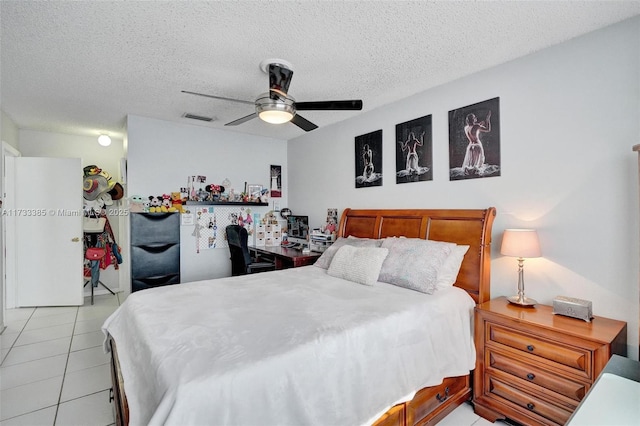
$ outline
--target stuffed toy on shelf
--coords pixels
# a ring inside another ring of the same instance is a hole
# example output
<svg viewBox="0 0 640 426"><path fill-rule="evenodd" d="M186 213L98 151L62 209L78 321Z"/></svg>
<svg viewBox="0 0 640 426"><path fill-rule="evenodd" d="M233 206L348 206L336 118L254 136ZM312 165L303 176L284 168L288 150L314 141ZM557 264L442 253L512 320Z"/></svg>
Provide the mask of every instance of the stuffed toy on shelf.
<svg viewBox="0 0 640 426"><path fill-rule="evenodd" d="M132 213L140 213L145 212L148 210L145 206L145 201L143 197L139 195L134 195L129 198L129 211Z"/></svg>
<svg viewBox="0 0 640 426"><path fill-rule="evenodd" d="M149 201L149 207L148 211L151 213L158 213L162 212L162 197L160 196L150 196L148 197Z"/></svg>
<svg viewBox="0 0 640 426"><path fill-rule="evenodd" d="M161 207L161 212L173 212L177 211L172 205L171 196L168 194L163 194L162 197Z"/></svg>
<svg viewBox="0 0 640 426"><path fill-rule="evenodd" d="M171 192L171 200L172 206L175 210L181 213L183 213L184 212L182 196L180 192Z"/></svg>

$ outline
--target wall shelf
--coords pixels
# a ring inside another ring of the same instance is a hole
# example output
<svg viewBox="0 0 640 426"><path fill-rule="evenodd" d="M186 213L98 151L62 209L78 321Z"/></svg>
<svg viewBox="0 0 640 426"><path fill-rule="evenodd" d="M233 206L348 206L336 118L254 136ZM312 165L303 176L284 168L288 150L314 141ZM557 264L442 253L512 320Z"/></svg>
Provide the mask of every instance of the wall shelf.
<svg viewBox="0 0 640 426"><path fill-rule="evenodd" d="M184 205L216 205L239 206L268 206L270 203L252 202L219 202L221 201L216 202L212 201L186 201Z"/></svg>

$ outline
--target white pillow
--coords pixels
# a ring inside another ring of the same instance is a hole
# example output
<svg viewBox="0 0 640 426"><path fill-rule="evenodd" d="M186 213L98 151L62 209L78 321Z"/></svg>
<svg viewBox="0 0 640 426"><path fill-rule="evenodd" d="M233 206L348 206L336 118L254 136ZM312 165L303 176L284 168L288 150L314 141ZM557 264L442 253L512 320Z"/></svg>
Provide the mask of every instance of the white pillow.
<svg viewBox="0 0 640 426"><path fill-rule="evenodd" d="M382 248L389 248L389 253L382 266L378 280L431 295L436 288L438 272L445 260L456 245L452 243L440 242L415 238L386 238L382 244Z"/></svg>
<svg viewBox="0 0 640 426"><path fill-rule="evenodd" d="M343 246L348 245L358 247L380 247L382 243L382 240L351 237L347 238L339 237L332 245L327 248L314 264L316 266L325 269L329 267L336 252Z"/></svg>
<svg viewBox="0 0 640 426"><path fill-rule="evenodd" d="M452 249L451 254L447 257L438 271L437 278L436 289L449 288L455 284L464 256L469 249L470 245L458 245Z"/></svg>
<svg viewBox="0 0 640 426"><path fill-rule="evenodd" d="M344 245L337 250L327 271L329 275L362 284L372 286L377 280L383 263L389 251L385 248L371 247L357 247L348 245Z"/></svg>

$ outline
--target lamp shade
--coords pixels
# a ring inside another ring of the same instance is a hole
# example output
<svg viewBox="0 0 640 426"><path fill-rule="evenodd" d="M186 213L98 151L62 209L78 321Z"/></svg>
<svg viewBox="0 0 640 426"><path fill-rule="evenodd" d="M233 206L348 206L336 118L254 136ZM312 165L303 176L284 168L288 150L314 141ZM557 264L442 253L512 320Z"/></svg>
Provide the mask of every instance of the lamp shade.
<svg viewBox="0 0 640 426"><path fill-rule="evenodd" d="M533 258L541 256L541 251L537 231L532 229L506 229L504 232L500 253L507 256L522 258Z"/></svg>

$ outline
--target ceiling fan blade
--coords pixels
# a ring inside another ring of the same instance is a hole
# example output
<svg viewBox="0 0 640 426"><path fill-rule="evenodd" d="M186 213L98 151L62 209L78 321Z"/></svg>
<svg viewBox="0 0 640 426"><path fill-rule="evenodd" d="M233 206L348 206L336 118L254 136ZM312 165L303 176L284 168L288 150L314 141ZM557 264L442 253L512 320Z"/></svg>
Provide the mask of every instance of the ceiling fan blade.
<svg viewBox="0 0 640 426"><path fill-rule="evenodd" d="M361 100L342 100L340 101L327 101L305 102L296 102L294 107L298 110L362 110L363 104Z"/></svg>
<svg viewBox="0 0 640 426"><path fill-rule="evenodd" d="M268 69L271 99L277 99L278 95L286 97L288 92L289 86L293 75L293 71L278 64L274 63L270 64Z"/></svg>
<svg viewBox="0 0 640 426"><path fill-rule="evenodd" d="M297 114L295 114L291 120L291 122L299 127L304 130L308 132L318 128L318 126Z"/></svg>
<svg viewBox="0 0 640 426"><path fill-rule="evenodd" d="M229 101L237 102L254 105L254 102L250 101L241 100L230 98L206 94L188 91L182 91L182 93L190 94L200 96L217 99Z"/></svg>
<svg viewBox="0 0 640 426"><path fill-rule="evenodd" d="M233 126L241 124L250 120L257 117L257 112L256 114L255 112L251 114L233 121L225 124L225 126Z"/></svg>

